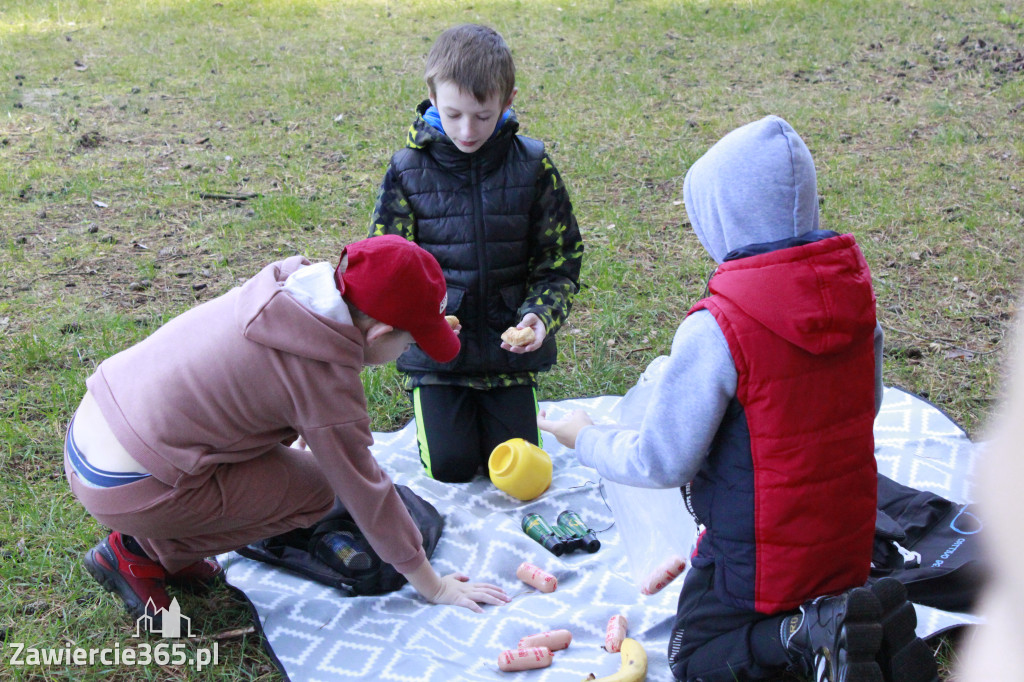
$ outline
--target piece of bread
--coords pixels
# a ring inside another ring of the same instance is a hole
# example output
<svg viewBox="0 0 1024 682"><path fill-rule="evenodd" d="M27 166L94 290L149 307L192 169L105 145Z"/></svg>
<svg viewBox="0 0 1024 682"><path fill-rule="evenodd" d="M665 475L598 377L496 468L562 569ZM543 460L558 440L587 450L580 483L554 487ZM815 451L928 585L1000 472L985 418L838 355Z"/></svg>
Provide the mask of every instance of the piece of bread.
<svg viewBox="0 0 1024 682"><path fill-rule="evenodd" d="M454 329L458 326L460 322L457 316L451 315L445 315L445 319L452 329Z"/></svg>
<svg viewBox="0 0 1024 682"><path fill-rule="evenodd" d="M536 337L533 329L528 327L524 328L509 327L501 336L500 338L511 346L527 346L534 342Z"/></svg>

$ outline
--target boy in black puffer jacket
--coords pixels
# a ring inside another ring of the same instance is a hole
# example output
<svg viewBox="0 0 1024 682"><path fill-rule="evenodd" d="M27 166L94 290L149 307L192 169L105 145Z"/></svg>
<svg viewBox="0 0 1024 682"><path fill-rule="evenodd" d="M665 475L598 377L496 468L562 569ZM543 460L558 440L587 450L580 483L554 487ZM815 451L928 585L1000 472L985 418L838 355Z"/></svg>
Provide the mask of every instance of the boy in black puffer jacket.
<svg viewBox="0 0 1024 682"><path fill-rule="evenodd" d="M511 105L517 91L512 55L501 35L484 26L465 24L448 29L437 39L428 56L425 77L430 98L419 105L404 148L394 155L381 186L370 226L370 235L400 234L433 254L442 267L448 286L447 312L460 318L462 349L453 362L437 363L414 346L398 360L398 369L404 373L415 411L420 458L429 477L457 483L474 477L496 445L516 436L538 445L536 375L556 363L555 331L564 323L578 288L583 246L567 191L542 142L516 134L519 126ZM510 326L533 331L533 341L508 343L501 337Z"/></svg>

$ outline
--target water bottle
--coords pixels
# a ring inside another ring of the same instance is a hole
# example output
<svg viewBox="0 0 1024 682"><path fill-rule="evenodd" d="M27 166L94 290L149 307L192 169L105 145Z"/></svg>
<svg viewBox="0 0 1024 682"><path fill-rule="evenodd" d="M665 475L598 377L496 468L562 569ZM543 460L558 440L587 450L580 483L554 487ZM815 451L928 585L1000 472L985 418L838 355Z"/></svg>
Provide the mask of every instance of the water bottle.
<svg viewBox="0 0 1024 682"><path fill-rule="evenodd" d="M373 568L373 559L368 552L369 548L364 538L360 537L349 531L331 531L323 535L317 543L316 548L316 555L320 560L348 576Z"/></svg>

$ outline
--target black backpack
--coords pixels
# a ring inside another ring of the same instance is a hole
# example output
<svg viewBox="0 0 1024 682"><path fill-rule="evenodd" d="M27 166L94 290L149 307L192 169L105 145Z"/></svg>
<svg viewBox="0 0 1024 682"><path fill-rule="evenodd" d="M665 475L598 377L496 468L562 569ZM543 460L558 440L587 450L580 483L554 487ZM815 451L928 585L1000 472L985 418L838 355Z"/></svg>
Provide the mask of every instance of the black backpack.
<svg viewBox="0 0 1024 682"><path fill-rule="evenodd" d="M404 576L379 558L340 501L336 499L334 508L322 519L311 527L296 529L249 545L236 551L242 556L280 567L353 595L377 595L397 590L407 582ZM395 485L396 490L423 536L423 544L427 557L431 557L442 534L444 519L434 507L406 486Z"/></svg>
<svg viewBox="0 0 1024 682"><path fill-rule="evenodd" d="M980 533L984 526L973 505L956 503L931 492L913 489L879 474L876 529L869 583L888 575L905 584L910 601L949 611L967 612L973 609L988 574Z"/></svg>

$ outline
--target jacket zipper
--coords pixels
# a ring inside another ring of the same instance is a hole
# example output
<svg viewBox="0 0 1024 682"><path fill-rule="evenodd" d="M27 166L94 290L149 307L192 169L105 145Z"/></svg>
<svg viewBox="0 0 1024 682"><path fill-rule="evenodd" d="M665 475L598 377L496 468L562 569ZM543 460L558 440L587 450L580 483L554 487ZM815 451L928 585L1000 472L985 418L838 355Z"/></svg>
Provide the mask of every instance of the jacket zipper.
<svg viewBox="0 0 1024 682"><path fill-rule="evenodd" d="M684 504L687 510L693 518L697 525L703 525L694 508L692 497L692 481L686 483L681 489L681 493L683 498Z"/></svg>
<svg viewBox="0 0 1024 682"><path fill-rule="evenodd" d="M470 181L473 188L474 230L476 237L476 247L478 263L478 312L481 316L476 331L478 348L486 355L487 323L487 289L488 271L486 255L486 235L483 223L482 194L482 188L478 181L479 158L472 158L470 164Z"/></svg>

